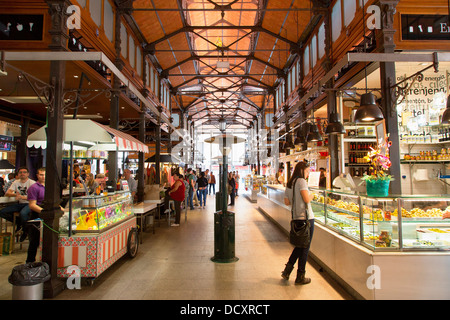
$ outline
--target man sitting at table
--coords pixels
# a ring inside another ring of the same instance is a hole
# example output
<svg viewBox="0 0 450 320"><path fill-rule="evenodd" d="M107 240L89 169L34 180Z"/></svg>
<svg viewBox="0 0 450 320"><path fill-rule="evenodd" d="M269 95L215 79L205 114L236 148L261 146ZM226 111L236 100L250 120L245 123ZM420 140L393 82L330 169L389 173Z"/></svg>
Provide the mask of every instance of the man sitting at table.
<svg viewBox="0 0 450 320"><path fill-rule="evenodd" d="M14 214L16 211L20 213L18 221L16 219L17 231L23 228L25 224L29 219L30 212L29 203L27 199L27 192L29 187L35 183L35 181L29 178L29 170L25 167L21 167L18 171L18 179L14 181L14 182L7 191L5 195L7 197L15 197L15 200L19 202L9 206L0 210L0 217L5 219L13 223ZM20 239L21 242L27 237L26 233L24 228L23 233Z"/></svg>

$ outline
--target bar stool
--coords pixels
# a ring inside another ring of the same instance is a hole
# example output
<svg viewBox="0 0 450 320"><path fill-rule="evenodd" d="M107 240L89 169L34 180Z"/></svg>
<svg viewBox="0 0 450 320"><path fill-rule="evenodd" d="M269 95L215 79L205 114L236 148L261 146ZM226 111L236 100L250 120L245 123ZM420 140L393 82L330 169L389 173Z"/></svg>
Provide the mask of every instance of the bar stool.
<svg viewBox="0 0 450 320"><path fill-rule="evenodd" d="M16 223L17 219L20 215L20 212L14 212L13 216L12 237L12 246L11 253L13 253L15 249L15 243L18 242L19 242L20 248L21 251L22 249L22 243L18 241L20 236L23 231L23 229L20 233L16 233Z"/></svg>

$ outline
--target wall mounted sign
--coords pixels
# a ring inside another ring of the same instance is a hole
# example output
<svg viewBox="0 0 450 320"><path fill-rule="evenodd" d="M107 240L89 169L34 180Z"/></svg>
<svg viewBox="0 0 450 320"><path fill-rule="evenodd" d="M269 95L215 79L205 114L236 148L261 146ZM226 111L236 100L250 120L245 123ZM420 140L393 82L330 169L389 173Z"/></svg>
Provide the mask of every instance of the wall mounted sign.
<svg viewBox="0 0 450 320"><path fill-rule="evenodd" d="M14 138L10 136L0 135L0 151L11 151L11 146L14 139Z"/></svg>
<svg viewBox="0 0 450 320"><path fill-rule="evenodd" d="M44 16L42 15L4 14L0 14L0 40L19 41L27 41L34 40L36 41L43 40L43 32Z"/></svg>
<svg viewBox="0 0 450 320"><path fill-rule="evenodd" d="M406 14L401 14L402 34L402 40L450 40L450 30L449 19L448 15L428 15Z"/></svg>

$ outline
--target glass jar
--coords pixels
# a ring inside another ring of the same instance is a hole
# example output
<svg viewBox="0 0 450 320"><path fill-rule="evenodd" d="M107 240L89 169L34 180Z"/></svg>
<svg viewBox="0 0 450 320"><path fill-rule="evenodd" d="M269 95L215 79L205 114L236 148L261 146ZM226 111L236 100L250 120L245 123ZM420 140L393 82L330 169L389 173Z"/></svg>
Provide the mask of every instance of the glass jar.
<svg viewBox="0 0 450 320"><path fill-rule="evenodd" d="M379 238L380 241L384 241L386 243L386 247L390 247L392 239L388 231L385 230L381 230L381 232Z"/></svg>

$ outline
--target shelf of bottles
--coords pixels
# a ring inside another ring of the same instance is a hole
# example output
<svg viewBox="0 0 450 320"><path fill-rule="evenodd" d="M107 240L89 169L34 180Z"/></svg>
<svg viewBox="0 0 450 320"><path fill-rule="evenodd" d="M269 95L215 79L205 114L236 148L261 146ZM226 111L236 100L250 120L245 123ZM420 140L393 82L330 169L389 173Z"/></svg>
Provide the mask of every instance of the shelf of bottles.
<svg viewBox="0 0 450 320"><path fill-rule="evenodd" d="M421 133L414 133L404 134L400 136L400 143L409 144L441 144L450 143L450 128L440 128L439 130L435 130L426 132L425 130Z"/></svg>
<svg viewBox="0 0 450 320"><path fill-rule="evenodd" d="M420 163L425 164L442 163L446 163L450 162L450 128L442 127L431 127L427 126L420 130L400 135L400 144L407 146L407 149L403 148L401 164L411 164Z"/></svg>
<svg viewBox="0 0 450 320"><path fill-rule="evenodd" d="M347 165L349 173L353 176L362 176L367 173L370 165L364 158L371 150L371 148L375 148L376 144L375 142L348 142L348 161Z"/></svg>

